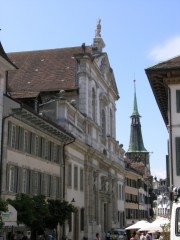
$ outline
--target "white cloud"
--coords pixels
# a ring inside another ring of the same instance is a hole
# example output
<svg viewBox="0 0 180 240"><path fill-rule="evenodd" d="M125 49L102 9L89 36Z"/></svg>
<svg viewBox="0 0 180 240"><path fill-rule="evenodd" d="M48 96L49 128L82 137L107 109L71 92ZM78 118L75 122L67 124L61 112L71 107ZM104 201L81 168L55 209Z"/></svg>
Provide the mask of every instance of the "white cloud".
<svg viewBox="0 0 180 240"><path fill-rule="evenodd" d="M157 61L163 61L176 56L179 55L180 55L180 36L176 36L168 40L162 44L157 46L153 49L151 51L149 54L149 57L154 60Z"/></svg>

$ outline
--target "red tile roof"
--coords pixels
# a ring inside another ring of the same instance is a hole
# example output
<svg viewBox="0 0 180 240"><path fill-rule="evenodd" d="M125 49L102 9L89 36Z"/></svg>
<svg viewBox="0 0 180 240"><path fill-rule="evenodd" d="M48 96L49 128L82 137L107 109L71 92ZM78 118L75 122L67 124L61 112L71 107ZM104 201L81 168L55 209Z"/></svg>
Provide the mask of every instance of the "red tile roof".
<svg viewBox="0 0 180 240"><path fill-rule="evenodd" d="M31 92L52 91L56 91L62 89L73 89L77 87L76 82L76 60L74 56L76 54L82 54L82 47L73 47L71 48L54 49L46 50L35 51L19 52L9 53L8 56L12 61L13 63L17 65L19 69L16 71L9 73L8 84L8 92ZM92 49L90 47L86 47L86 50L89 51Z"/></svg>

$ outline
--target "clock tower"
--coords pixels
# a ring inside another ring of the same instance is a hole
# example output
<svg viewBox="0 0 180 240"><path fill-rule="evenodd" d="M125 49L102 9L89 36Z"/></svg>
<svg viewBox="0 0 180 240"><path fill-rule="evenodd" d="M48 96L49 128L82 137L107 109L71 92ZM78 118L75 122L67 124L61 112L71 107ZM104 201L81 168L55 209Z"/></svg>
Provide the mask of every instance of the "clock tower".
<svg viewBox="0 0 180 240"><path fill-rule="evenodd" d="M140 117L141 117L138 111L137 100L136 96L136 92L135 79L134 82L134 101L133 112L131 116L131 124L130 141L128 151L126 152L126 156L131 162L138 163L143 163L149 173L150 173L149 154L149 153L144 146L141 129Z"/></svg>

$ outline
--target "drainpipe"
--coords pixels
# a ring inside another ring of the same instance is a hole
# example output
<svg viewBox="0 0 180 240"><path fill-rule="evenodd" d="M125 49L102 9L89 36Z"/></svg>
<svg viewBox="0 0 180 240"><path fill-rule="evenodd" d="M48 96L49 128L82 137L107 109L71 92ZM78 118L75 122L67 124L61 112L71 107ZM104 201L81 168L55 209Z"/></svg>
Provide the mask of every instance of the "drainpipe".
<svg viewBox="0 0 180 240"><path fill-rule="evenodd" d="M66 144L63 144L63 199L65 202L65 189L66 183L65 178L66 180L65 176L66 178L65 170L66 172L65 159L65 147L69 145L74 142L75 142L75 137L72 141ZM65 224L63 224L62 233L62 240L65 240L66 239L65 232Z"/></svg>

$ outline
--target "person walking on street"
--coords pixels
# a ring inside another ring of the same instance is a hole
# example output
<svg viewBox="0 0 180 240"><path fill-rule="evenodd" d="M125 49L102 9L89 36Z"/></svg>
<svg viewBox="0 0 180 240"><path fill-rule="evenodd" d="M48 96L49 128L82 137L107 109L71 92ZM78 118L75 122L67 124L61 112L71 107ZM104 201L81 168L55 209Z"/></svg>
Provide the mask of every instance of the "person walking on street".
<svg viewBox="0 0 180 240"><path fill-rule="evenodd" d="M106 234L106 240L110 240L110 235L111 235L109 230Z"/></svg>
<svg viewBox="0 0 180 240"><path fill-rule="evenodd" d="M96 233L96 240L100 240L100 238L99 233Z"/></svg>

